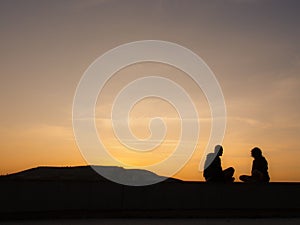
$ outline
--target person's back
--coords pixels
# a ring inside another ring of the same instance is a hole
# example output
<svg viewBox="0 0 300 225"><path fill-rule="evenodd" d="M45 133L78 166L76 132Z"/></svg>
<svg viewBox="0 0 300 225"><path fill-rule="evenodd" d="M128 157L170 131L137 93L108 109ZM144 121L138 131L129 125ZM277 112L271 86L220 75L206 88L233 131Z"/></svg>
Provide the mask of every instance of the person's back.
<svg viewBox="0 0 300 225"><path fill-rule="evenodd" d="M211 154L208 154L206 159L204 172L204 176L207 181L215 181L222 180L223 173L222 172L221 161L219 156L213 153L209 153Z"/></svg>

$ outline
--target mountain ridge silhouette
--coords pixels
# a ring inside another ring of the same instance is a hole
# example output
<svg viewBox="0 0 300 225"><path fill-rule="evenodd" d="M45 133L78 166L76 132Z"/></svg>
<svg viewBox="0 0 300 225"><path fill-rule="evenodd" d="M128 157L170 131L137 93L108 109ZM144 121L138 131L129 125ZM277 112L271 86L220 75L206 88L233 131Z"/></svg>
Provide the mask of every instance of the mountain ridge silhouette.
<svg viewBox="0 0 300 225"><path fill-rule="evenodd" d="M101 175L96 172L92 167L92 166L69 166L64 167L48 166L40 166L28 169L18 172L6 175L0 176L0 180L24 180L28 181L30 180L47 181L51 180L56 181L93 181L112 182L107 179ZM181 180L173 178L169 178L157 175L153 172L147 170L137 169L126 169L122 167L114 166L93 166L94 167L102 170L110 174L115 177L120 177L131 180L138 179L145 179L149 180L165 178L165 182L182 182Z"/></svg>

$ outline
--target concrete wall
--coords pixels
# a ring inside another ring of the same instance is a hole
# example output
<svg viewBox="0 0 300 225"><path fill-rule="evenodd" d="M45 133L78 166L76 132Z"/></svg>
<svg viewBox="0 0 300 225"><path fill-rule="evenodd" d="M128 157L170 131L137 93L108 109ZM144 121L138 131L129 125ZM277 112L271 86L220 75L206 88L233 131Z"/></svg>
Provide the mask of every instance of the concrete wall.
<svg viewBox="0 0 300 225"><path fill-rule="evenodd" d="M180 183L167 182L149 186L141 187L132 187L119 185L108 182L81 182L67 181L63 182L47 181L0 181L1 202L0 207L0 214L10 213L31 212L62 211L101 211L114 210L118 211L127 210L133 210L137 211L142 210L197 210L232 209L247 210L252 209L271 210L295 210L300 213L300 183L274 183L263 185L251 185L239 183L224 185L220 185L192 182L178 182Z"/></svg>

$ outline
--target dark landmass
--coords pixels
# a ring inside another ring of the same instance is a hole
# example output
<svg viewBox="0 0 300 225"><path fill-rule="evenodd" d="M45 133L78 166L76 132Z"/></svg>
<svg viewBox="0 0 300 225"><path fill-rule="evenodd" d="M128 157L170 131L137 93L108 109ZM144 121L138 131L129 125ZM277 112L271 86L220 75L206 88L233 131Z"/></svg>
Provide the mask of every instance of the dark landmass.
<svg viewBox="0 0 300 225"><path fill-rule="evenodd" d="M81 181L85 182L96 181L111 182L96 172L92 167L88 166L64 167L53 167L41 166L43 167L38 167L7 175L0 176L0 180L19 180L34 181L32 180L41 181ZM107 174L109 174L112 176L130 180L138 180L142 179L151 180L161 180L161 178L165 178L167 182L180 182L180 180L172 178L167 178L159 176L152 172L146 170L136 169L125 169L121 167L113 166L92 166L96 169L100 169Z"/></svg>
<svg viewBox="0 0 300 225"><path fill-rule="evenodd" d="M213 184L201 182L186 182L175 179L169 179L153 185L137 187L121 185L107 180L98 174L91 168L87 166L80 167L40 167L27 170L17 173L0 177L0 191L1 195L0 214L0 219L7 219L70 218L148 218L193 218L198 217L217 218L241 217L245 218L273 217L283 217L287 218L300 217L300 183L280 183L258 184L233 183L227 184ZM118 176L125 176L129 179L154 179L160 176L148 171L140 170L128 170L118 167L103 167L109 171L114 173Z"/></svg>

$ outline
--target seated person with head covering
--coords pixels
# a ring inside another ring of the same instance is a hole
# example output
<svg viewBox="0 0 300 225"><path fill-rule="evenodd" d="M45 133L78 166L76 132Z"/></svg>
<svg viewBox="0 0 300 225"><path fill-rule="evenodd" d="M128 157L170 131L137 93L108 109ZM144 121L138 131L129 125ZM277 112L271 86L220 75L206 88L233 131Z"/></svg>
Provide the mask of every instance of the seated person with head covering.
<svg viewBox="0 0 300 225"><path fill-rule="evenodd" d="M217 145L216 147L215 145L214 153L209 153L207 156L205 163L204 176L206 181L209 182L231 182L235 181L233 176L234 172L235 171L233 167L230 167L224 170L222 170L220 155L221 157L223 154L223 148L221 145Z"/></svg>

